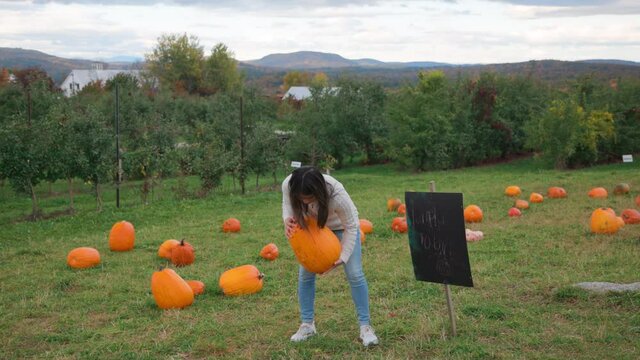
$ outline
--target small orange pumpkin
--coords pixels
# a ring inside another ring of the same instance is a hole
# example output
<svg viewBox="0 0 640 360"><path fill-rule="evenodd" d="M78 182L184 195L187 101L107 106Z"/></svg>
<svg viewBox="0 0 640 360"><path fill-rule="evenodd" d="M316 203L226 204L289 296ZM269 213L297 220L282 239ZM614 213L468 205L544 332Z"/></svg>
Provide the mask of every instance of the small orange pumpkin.
<svg viewBox="0 0 640 360"><path fill-rule="evenodd" d="M293 232L289 239L289 243L292 248L299 263L308 271L316 273L323 273L332 267L339 258L342 248L339 240L333 232L327 227L319 228L315 218L305 218L307 229L303 229L299 227Z"/></svg>
<svg viewBox="0 0 640 360"><path fill-rule="evenodd" d="M359 231L360 235L360 243L363 244L365 243L366 237L365 233L364 233L361 228Z"/></svg>
<svg viewBox="0 0 640 360"><path fill-rule="evenodd" d="M239 220L235 218L229 218L223 222L222 228L223 232L239 232L241 229L241 225Z"/></svg>
<svg viewBox="0 0 640 360"><path fill-rule="evenodd" d="M390 213L392 211L396 211L398 208L402 203L400 199L396 198L389 198L387 201L387 209Z"/></svg>
<svg viewBox="0 0 640 360"><path fill-rule="evenodd" d="M561 187L550 187L547 192L547 196L554 199L565 198L567 197L567 193L565 189Z"/></svg>
<svg viewBox="0 0 640 360"><path fill-rule="evenodd" d="M87 247L80 247L72 250L68 253L67 258L67 263L71 268L80 269L89 268L98 265L101 261L99 252L95 248Z"/></svg>
<svg viewBox="0 0 640 360"><path fill-rule="evenodd" d="M509 217L519 217L522 215L521 211L517 208L515 207L513 207L509 209L508 214Z"/></svg>
<svg viewBox="0 0 640 360"><path fill-rule="evenodd" d="M126 221L121 221L114 224L111 229L109 236L109 246L112 251L128 251L134 248L135 235L135 231L134 226L130 223Z"/></svg>
<svg viewBox="0 0 640 360"><path fill-rule="evenodd" d="M620 226L617 218L610 209L604 208L598 208L592 212L590 220L590 225L592 233L603 234L612 234L617 232Z"/></svg>
<svg viewBox="0 0 640 360"><path fill-rule="evenodd" d="M373 226L372 222L366 219L360 219L359 224L360 222L360 229L364 232L362 233L368 234L373 232Z"/></svg>
<svg viewBox="0 0 640 360"><path fill-rule="evenodd" d="M640 195L639 195L635 198L635 202L638 207L640 207Z"/></svg>
<svg viewBox="0 0 640 360"><path fill-rule="evenodd" d="M483 218L483 213L482 209L478 206L473 204L466 207L463 212L465 221L469 223L482 222Z"/></svg>
<svg viewBox="0 0 640 360"><path fill-rule="evenodd" d="M191 288L195 296L203 293L205 289L205 285L203 282L196 280L187 280L186 282Z"/></svg>
<svg viewBox="0 0 640 360"><path fill-rule="evenodd" d="M273 243L269 243L262 248L259 254L264 259L272 261L279 257L279 251L277 246Z"/></svg>
<svg viewBox="0 0 640 360"><path fill-rule="evenodd" d="M194 292L187 282L178 275L174 270L168 268L162 269L164 270L154 272L151 279L151 290L156 304L162 309L184 308L192 304L194 299Z"/></svg>
<svg viewBox="0 0 640 360"><path fill-rule="evenodd" d="M629 184L625 183L618 183L614 188L614 194L617 195L621 195L629 193L630 189L630 188Z"/></svg>
<svg viewBox="0 0 640 360"><path fill-rule="evenodd" d="M512 197L515 197L520 195L521 194L521 190L519 186L511 185L513 186L508 186L505 190L505 195Z"/></svg>
<svg viewBox="0 0 640 360"><path fill-rule="evenodd" d="M408 230L408 225L405 217L395 217L392 221L391 227L392 231L400 233L406 233Z"/></svg>
<svg viewBox="0 0 640 360"><path fill-rule="evenodd" d="M223 272L219 279L219 286L225 295L230 296L236 296L250 294L259 292L262 288L264 275L253 265L243 265Z"/></svg>
<svg viewBox="0 0 640 360"><path fill-rule="evenodd" d="M520 199L517 199L515 202L515 207L522 210L527 209L529 209L529 205L528 201Z"/></svg>
<svg viewBox="0 0 640 360"><path fill-rule="evenodd" d="M397 211L399 215L405 215L406 213L406 205L404 204L402 204L398 206Z"/></svg>
<svg viewBox="0 0 640 360"><path fill-rule="evenodd" d="M606 189L602 187L595 187L597 188L593 188L588 192L588 196L591 198L606 198L608 197L608 193Z"/></svg>
<svg viewBox="0 0 640 360"><path fill-rule="evenodd" d="M195 260L195 253L194 249L190 243L184 241L184 238L180 243L171 250L171 261L174 265L179 266L184 266L192 264Z"/></svg>
<svg viewBox="0 0 640 360"><path fill-rule="evenodd" d="M170 240L165 240L160 246L158 250L158 256L162 258L171 259L171 252L174 247L180 244L181 243L177 240L173 239L168 239Z"/></svg>
<svg viewBox="0 0 640 360"><path fill-rule="evenodd" d="M638 210L632 209L626 209L622 211L621 216L625 224L640 224L640 213Z"/></svg>
<svg viewBox="0 0 640 360"><path fill-rule="evenodd" d="M544 200L544 198L542 194L536 193L534 192L530 194L529 201L532 203L542 203Z"/></svg>

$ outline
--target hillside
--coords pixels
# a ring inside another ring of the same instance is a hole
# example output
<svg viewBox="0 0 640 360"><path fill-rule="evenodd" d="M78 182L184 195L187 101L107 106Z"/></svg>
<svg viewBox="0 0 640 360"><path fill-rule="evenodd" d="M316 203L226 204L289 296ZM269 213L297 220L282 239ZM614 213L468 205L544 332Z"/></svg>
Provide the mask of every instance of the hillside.
<svg viewBox="0 0 640 360"><path fill-rule="evenodd" d="M15 48L6 48L0 47L0 67L22 69L32 67L40 68L49 74L56 84L60 84L72 69L91 69L93 64L97 63L102 65L104 69L115 69L126 68L130 64L120 63L112 63L100 62L89 60L69 59L58 57L34 50Z"/></svg>

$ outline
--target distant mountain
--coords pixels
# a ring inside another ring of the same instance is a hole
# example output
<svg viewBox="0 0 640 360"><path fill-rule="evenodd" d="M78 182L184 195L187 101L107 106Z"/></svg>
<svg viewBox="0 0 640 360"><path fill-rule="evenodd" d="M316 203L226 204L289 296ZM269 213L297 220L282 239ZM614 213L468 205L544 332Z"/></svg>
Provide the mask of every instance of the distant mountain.
<svg viewBox="0 0 640 360"><path fill-rule="evenodd" d="M640 62L629 61L612 59L591 59L587 60L581 60L577 62L581 62L590 63L603 64L614 64L625 65L640 66Z"/></svg>
<svg viewBox="0 0 640 360"><path fill-rule="evenodd" d="M72 69L91 69L95 64L99 64L105 69L116 69L129 68L130 63L111 63L100 61L62 58L47 54L39 51L19 48L8 48L0 47L0 67L21 69L33 67L39 68L45 71L53 80L56 84L60 84Z"/></svg>
<svg viewBox="0 0 640 360"><path fill-rule="evenodd" d="M311 69L339 68L360 67L395 68L422 68L438 66L451 66L450 64L424 61L425 62L385 62L369 58L350 60L336 54L310 51L300 51L298 52L279 54L271 54L257 60L244 61L244 63L256 66L286 69L300 69L298 70Z"/></svg>

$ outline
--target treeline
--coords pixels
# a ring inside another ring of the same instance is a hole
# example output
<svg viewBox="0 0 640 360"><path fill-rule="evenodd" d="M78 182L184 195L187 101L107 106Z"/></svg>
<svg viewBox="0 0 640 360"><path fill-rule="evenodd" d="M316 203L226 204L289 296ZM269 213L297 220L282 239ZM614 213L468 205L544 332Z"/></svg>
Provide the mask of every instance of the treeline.
<svg viewBox="0 0 640 360"><path fill-rule="evenodd" d="M328 169L337 168L349 161L368 163L391 162L412 170L444 169L472 165L532 152L540 154L553 167L585 166L618 158L622 153L640 153L640 79L621 79L606 83L588 75L555 88L530 76L506 76L488 72L472 77L461 76L449 77L440 71L420 72L416 83L390 91L376 81L343 77L333 81L322 74L288 73L283 82L289 85L311 85L311 97L302 101L277 101L246 85L231 52L222 44L216 45L207 57L195 37L184 35L164 35L147 59L149 67L144 82L122 74L104 83L92 83L72 98L65 98L44 72L32 69L13 72L16 81L10 81L7 71L0 73L0 180L9 183L18 192L28 194L32 201L32 218L41 215L34 187L39 183L66 180L69 184L69 207L73 208L73 180L92 184L98 209L102 206L101 187L120 178L115 154L120 155L124 179L141 179L140 192L144 202L161 178L176 177L180 180L174 190L180 198L206 196L220 185L224 174L236 178L243 192L250 178L271 177L277 184L276 172L294 160ZM184 177L194 175L200 179L200 189L189 190ZM116 104L118 108L119 147L116 151Z"/></svg>

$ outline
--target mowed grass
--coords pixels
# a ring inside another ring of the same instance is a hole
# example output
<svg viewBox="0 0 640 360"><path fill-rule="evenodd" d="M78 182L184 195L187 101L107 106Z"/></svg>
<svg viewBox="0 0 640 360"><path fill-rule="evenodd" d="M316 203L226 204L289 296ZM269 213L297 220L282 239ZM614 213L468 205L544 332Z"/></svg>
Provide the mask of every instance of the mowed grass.
<svg viewBox="0 0 640 360"><path fill-rule="evenodd" d="M369 284L372 321L382 344L366 350L359 341L355 311L344 274L340 270L317 280L316 319L319 336L298 345L288 340L299 324L296 290L297 262L283 234L280 191L266 178L259 192L251 181L244 197L227 182L224 189L204 199L176 200L170 191L176 181L166 180L157 188L149 205L143 205L134 182L123 189L122 208L116 209L113 188L105 192L105 211L97 213L87 186L78 185L77 214L35 222L16 221L30 211L30 199L14 195L6 185L0 189L0 359L42 358L179 359L215 358L334 359L466 359L485 358L508 359L635 359L640 358L640 293L595 295L571 286L582 281L640 282L640 225L629 225L611 237L589 233L590 212L598 206L611 206L617 213L626 208L636 208L633 200L640 192L640 169L637 163L610 165L571 171L540 170L531 158L507 164L439 172L409 173L387 166L355 167L333 172L351 194L361 215L374 223L374 233L367 236L363 249L364 268ZM485 232L485 240L467 245L475 288L452 287L459 336L451 338L443 285L415 281L406 234L393 234L389 226L395 214L386 211L386 198L404 198L404 191L426 191L432 179L440 192L463 192L465 204L477 203L484 210L485 222L467 227ZM156 256L159 244L169 238L186 239L196 248L196 263L176 270L184 279L201 279L208 288L186 310L158 310L150 291L151 273L167 263ZM266 276L262 293L241 297L224 297L218 287L218 278L225 269L245 264L255 264ZM548 186L563 186L570 197L532 205L517 220L506 217L513 200L502 195L507 185L520 185L526 198L533 191L545 194ZM109 252L107 237L112 223L125 219L136 225L135 250L123 253ZM102 255L102 265L88 270L72 270L66 266L66 253L78 246L96 247ZM49 213L66 208L65 184L55 184L52 191L62 193L50 197L48 186L39 187L42 207ZM598 185L611 190L619 181L631 184L632 194L600 200L587 198L587 190ZM277 243L281 256L272 263L258 257L258 251L269 242ZM243 223L239 234L224 234L220 229L223 220L233 216ZM198 181L190 178L193 189Z"/></svg>

